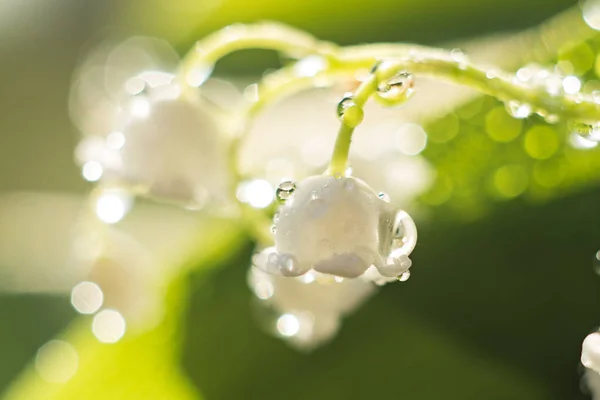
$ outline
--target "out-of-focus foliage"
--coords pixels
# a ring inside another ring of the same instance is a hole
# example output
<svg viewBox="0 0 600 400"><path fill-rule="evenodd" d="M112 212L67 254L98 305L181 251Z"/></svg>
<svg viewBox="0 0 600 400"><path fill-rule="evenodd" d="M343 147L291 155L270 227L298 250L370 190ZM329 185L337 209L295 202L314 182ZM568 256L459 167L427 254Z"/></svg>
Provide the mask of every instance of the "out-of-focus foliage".
<svg viewBox="0 0 600 400"><path fill-rule="evenodd" d="M535 117L525 121L511 119L499 102L482 97L426 126L430 141L424 154L438 170L436 186L421 199L431 207L428 220L421 230L413 277L407 285L391 285L348 320L336 341L309 355L296 353L280 342L263 334L255 323L245 276L252 246L223 240L183 282L173 283L168 298L168 318L154 331L132 335L116 345L98 344L89 332L89 318L75 320L59 338L71 343L79 352L79 371L65 387L42 382L32 365L9 390L7 399L193 399L203 394L208 399L310 398L337 399L393 398L582 399L577 368L581 339L599 322L595 311L600 300L600 282L592 270L592 255L598 250L600 193L596 186L600 161L597 149L573 149L566 121L552 126ZM141 7L132 7L123 20L154 33L162 33L187 45L200 34L234 20L247 21L259 18L279 19L300 25L323 37L345 42L408 39L425 42L481 32L487 29L522 27L549 15L568 2L484 2L460 1L456 2L302 3L289 2L270 7L271 2L248 3L235 1L218 4L212 17L199 22L186 5L165 11L160 0L154 0ZM0 332L5 365L20 364L67 322L66 312L49 323L32 326L16 318ZM570 60L575 72L590 80L597 79L596 55L600 49L597 39L556 50L558 60ZM8 307L28 314L30 299L0 300ZM44 334L27 341L18 332L43 330ZM30 347L10 352L14 343L29 342ZM217 236L204 247L220 241ZM5 369L7 377L17 372ZM40 308L47 299L39 297Z"/></svg>

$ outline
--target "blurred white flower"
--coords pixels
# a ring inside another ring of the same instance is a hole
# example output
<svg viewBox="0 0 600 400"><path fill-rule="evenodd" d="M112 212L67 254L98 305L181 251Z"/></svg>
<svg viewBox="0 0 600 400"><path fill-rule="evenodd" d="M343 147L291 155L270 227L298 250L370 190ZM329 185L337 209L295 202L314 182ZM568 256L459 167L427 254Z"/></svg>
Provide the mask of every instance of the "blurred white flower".
<svg viewBox="0 0 600 400"><path fill-rule="evenodd" d="M122 185L138 194L176 202L195 208L201 207L209 200L224 200L230 184L226 158L227 146L219 111L194 89L184 88L177 83L173 74L165 71L174 70L178 60L168 45L161 41L143 38L134 38L107 49L102 48L91 56L81 67L71 93L71 111L73 119L84 135L76 151L76 158L82 167L84 178L91 181L101 180L118 186ZM217 88L223 89L223 85L208 85ZM170 67L160 71L157 67Z"/></svg>
<svg viewBox="0 0 600 400"><path fill-rule="evenodd" d="M408 256L416 243L416 228L408 215L402 211L396 214L386 195L376 193L364 182L356 178L321 175L307 178L296 184L289 182L283 183L278 190L278 198L285 202L274 217L275 248L266 248L255 258L256 266L268 272L280 273L285 276L301 276L311 270L340 277L353 278L363 275L372 265L382 277L396 278L409 270L411 264ZM400 229L404 230L402 239L398 238Z"/></svg>
<svg viewBox="0 0 600 400"><path fill-rule="evenodd" d="M343 87L329 89L314 89L285 99L267 109L256 120L242 149L240 162L243 173L252 177L265 179L275 186L284 180L294 179L298 180L325 170L330 157L340 123L336 113L337 102L342 98ZM419 154L425 147L427 138L426 133L398 110L383 109L380 105L371 103L366 106L364 122L355 131L350 157L353 174L371 183L373 187L389 194L393 204L407 204L430 187L434 178L433 167Z"/></svg>
<svg viewBox="0 0 600 400"><path fill-rule="evenodd" d="M582 383L586 386L589 391L591 395L592 400L600 400L600 373L597 372L591 369L587 368L582 379Z"/></svg>
<svg viewBox="0 0 600 400"><path fill-rule="evenodd" d="M376 291L376 286L372 283L361 278L353 279L338 279L315 272L311 272L301 277L295 278L287 278L266 273L252 266L248 274L248 282L255 295L263 305L274 311L275 317L267 321L269 331L283 338L295 347L304 350L310 350L325 343L334 337L340 326L343 317L348 315L371 296Z"/></svg>

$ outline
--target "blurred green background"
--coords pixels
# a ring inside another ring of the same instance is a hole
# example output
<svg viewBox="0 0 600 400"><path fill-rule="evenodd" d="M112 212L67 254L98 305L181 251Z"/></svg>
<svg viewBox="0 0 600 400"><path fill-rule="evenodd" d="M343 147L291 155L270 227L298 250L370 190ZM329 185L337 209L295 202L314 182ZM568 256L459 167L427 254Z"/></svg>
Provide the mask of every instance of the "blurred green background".
<svg viewBox="0 0 600 400"><path fill-rule="evenodd" d="M522 161L522 141L504 145L485 138L485 116L499 103L485 98L476 115L461 119L458 139L450 144L433 142L425 154L455 186L455 197L437 207L434 193L424 197L423 202L436 205L420 230L420 243L413 260L418 270L406 285L389 285L346 321L338 337L330 344L308 355L297 353L278 340L265 335L254 320L245 275L252 246L249 238L235 240L231 251L214 251L176 291L184 290L190 297L175 330L183 335L175 357L194 388L198 388L206 399L580 399L587 398L581 388L580 348L583 338L600 323L600 279L594 269L594 255L600 248L600 188L598 184L600 156L595 149L575 158L573 149L559 150L556 159L569 161L564 180L554 185L532 185L525 196L510 200L489 194L484 176L506 163L520 163L528 175L540 162ZM271 19L289 23L323 38L343 44L383 41L403 41L440 45L494 33L526 29L574 5L574 1L556 0L509 1L489 0L405 0L276 2L271 0L171 1L166 0L85 2L73 0L0 0L0 194L16 191L86 192L92 187L83 181L71 155L78 136L68 117L67 100L72 71L86 48L108 34L146 34L167 38L182 55L196 39L229 23ZM66 328L77 317L66 295L0 293L0 394L21 373L41 345ZM254 51L230 57L217 71L225 75L255 73L278 64L276 56ZM130 354L153 353L155 343L151 340L135 353L110 353L100 360L110 368L136 369L146 362ZM143 371L105 379L109 385L127 381L126 386L146 385L153 378ZM554 128L563 147L567 137L564 124ZM0 265L5 276L20 265ZM533 117L522 131L543 123ZM587 44L598 53L598 41L590 40ZM111 398L139 398L125 393ZM154 392L144 398L165 398Z"/></svg>

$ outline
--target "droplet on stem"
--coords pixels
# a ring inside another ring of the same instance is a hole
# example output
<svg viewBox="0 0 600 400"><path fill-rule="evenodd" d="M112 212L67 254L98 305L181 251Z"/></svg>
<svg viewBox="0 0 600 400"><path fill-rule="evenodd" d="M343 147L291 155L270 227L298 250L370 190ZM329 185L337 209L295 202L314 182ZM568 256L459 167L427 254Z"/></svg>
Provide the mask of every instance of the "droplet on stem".
<svg viewBox="0 0 600 400"><path fill-rule="evenodd" d="M353 128L359 125L362 121L364 117L364 113L362 108L355 102L351 94L347 94L337 105L337 114L339 119L346 125Z"/></svg>
<svg viewBox="0 0 600 400"><path fill-rule="evenodd" d="M510 101L506 103L507 112L513 117L519 119L523 119L527 118L531 115L532 111L530 104L523 104L516 101Z"/></svg>
<svg viewBox="0 0 600 400"><path fill-rule="evenodd" d="M388 79L378 82L376 97L377 100L384 105L389 106L394 106L402 104L410 98L414 90L414 78L412 74L408 72L402 72Z"/></svg>

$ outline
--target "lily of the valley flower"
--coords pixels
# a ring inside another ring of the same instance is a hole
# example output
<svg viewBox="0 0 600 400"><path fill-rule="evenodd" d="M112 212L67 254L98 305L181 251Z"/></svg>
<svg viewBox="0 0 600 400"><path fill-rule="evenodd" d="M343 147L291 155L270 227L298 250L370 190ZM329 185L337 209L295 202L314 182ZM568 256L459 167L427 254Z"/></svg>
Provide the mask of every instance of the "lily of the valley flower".
<svg viewBox="0 0 600 400"><path fill-rule="evenodd" d="M325 343L334 337L340 327L343 318L359 306L375 292L376 286L367 279L344 279L321 274L313 271L301 277L291 278L269 274L255 267L251 267L248 274L249 286L262 304L275 312L275 318L267 319L267 329L287 341L293 346L303 350L310 350Z"/></svg>
<svg viewBox="0 0 600 400"><path fill-rule="evenodd" d="M101 166L102 179L133 188L136 192L159 198L180 202L193 206L201 206L211 198L224 199L228 183L225 155L226 145L220 131L219 124L209 106L193 93L186 92L175 82L173 75L160 72L146 72L138 76L144 89L137 95L128 97L122 106L126 111L107 137L89 137L83 140L78 149L78 157L84 169L91 162Z"/></svg>
<svg viewBox="0 0 600 400"><path fill-rule="evenodd" d="M279 198L285 200L274 219L275 247L264 249L255 259L255 264L264 270L290 277L301 276L312 270L320 273L347 278L359 277L372 268L367 275L376 280L388 278L394 279L407 272L411 265L409 256L416 243L416 229L411 218L403 211L396 213L385 194L377 194L364 182L353 177L345 177L323 175L306 178L297 184L285 183L279 188Z"/></svg>

